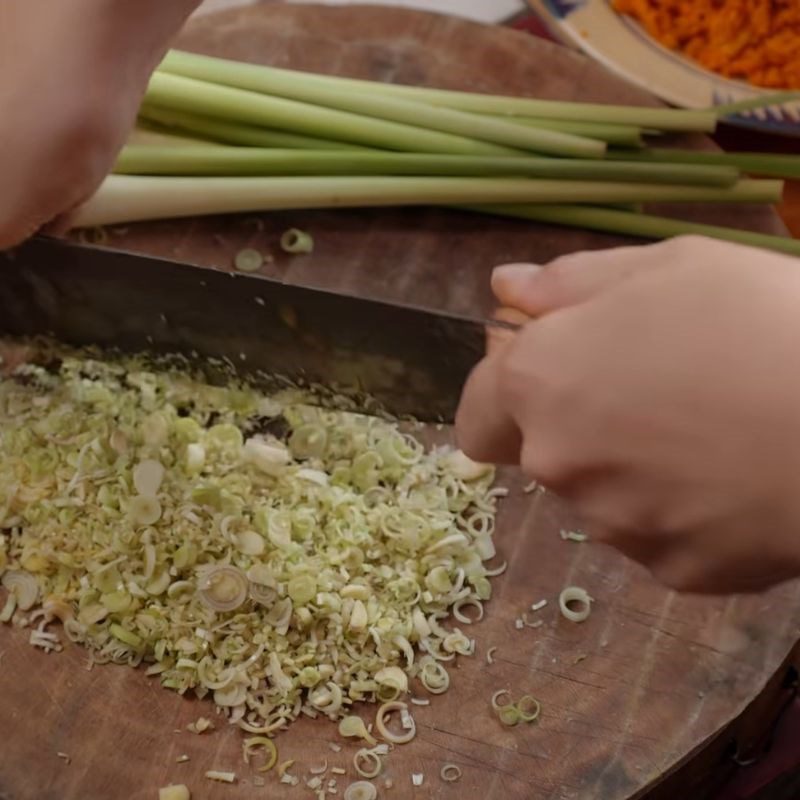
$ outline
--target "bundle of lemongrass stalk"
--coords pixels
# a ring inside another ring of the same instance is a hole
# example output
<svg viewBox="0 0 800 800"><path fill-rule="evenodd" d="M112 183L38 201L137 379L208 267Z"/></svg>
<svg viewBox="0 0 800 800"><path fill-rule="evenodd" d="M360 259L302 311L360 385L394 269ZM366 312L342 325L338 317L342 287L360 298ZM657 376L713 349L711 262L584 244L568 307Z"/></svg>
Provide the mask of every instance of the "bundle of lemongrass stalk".
<svg viewBox="0 0 800 800"><path fill-rule="evenodd" d="M128 145L121 154L113 174L80 212L76 224L87 227L136 221L211 214L296 209L410 205L453 206L478 212L649 238L663 238L692 232L800 255L800 243L779 237L649 215L637 210L641 203L776 203L782 196L781 180L749 178L748 172L773 178L800 176L800 157L713 153L645 147L648 137L675 132L713 132L720 116L740 108L697 111L558 102L392 85L278 69L174 51L169 53L152 79L139 115L144 123L182 136L169 144Z"/></svg>

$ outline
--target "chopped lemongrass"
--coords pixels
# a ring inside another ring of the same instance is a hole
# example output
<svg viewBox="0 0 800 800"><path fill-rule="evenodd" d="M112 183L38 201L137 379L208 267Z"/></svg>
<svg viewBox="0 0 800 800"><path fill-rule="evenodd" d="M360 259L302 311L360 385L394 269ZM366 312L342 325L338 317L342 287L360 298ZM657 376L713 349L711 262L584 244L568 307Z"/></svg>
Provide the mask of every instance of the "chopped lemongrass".
<svg viewBox="0 0 800 800"><path fill-rule="evenodd" d="M178 785L170 785L159 789L159 800L190 800L191 794L187 786L180 784Z"/></svg>
<svg viewBox="0 0 800 800"><path fill-rule="evenodd" d="M313 775L320 775L325 773L328 768L328 763L326 758L322 765L314 767L309 768L309 773Z"/></svg>
<svg viewBox="0 0 800 800"><path fill-rule="evenodd" d="M515 705L523 722L531 723L537 720L541 711L541 705L537 699L530 695L523 695Z"/></svg>
<svg viewBox="0 0 800 800"><path fill-rule="evenodd" d="M154 496L148 495L137 495L131 499L129 507L129 518L132 524L138 527L150 526L154 524L161 518L162 510L160 503Z"/></svg>
<svg viewBox="0 0 800 800"><path fill-rule="evenodd" d="M158 491L164 478L165 472L163 465L158 461L151 459L146 459L137 464L133 471L133 482L137 492L142 495L155 495Z"/></svg>
<svg viewBox="0 0 800 800"><path fill-rule="evenodd" d="M201 716L196 721L189 723L186 727L188 731L199 735L209 730L213 730L215 726L210 719Z"/></svg>
<svg viewBox="0 0 800 800"><path fill-rule="evenodd" d="M347 716L340 721L338 729L340 735L344 737L353 738L360 738L372 745L376 745L377 741L368 731L364 722L359 716Z"/></svg>
<svg viewBox="0 0 800 800"><path fill-rule="evenodd" d="M182 754L176 758L176 763L185 763L189 761L190 757L186 754Z"/></svg>
<svg viewBox="0 0 800 800"><path fill-rule="evenodd" d="M333 752L337 753L341 752L342 748L340 745L334 742L330 742L329 747Z"/></svg>
<svg viewBox="0 0 800 800"><path fill-rule="evenodd" d="M408 712L407 704L397 701L385 703L378 709L376 716L375 727L379 734L388 742L395 744L405 744L411 741L416 735L416 726L415 722ZM389 730L386 723L388 715L396 711L401 713L402 725L406 732L402 734L396 734Z"/></svg>
<svg viewBox="0 0 800 800"><path fill-rule="evenodd" d="M25 365L33 380L0 382L0 432L5 456L0 464L0 498L7 497L19 474L44 467L50 477L25 497L26 523L12 536L0 537L5 585L19 572L36 591L41 613L63 619L66 636L92 649L94 662L141 663L167 688L215 700L220 716L253 735L258 768L269 737L303 715L341 719L353 704L401 696L413 677L435 694L448 690L450 675L438 660L473 653L474 642L446 621L457 603L486 599L491 590L482 559L495 553L490 546L498 495L491 492L493 472L468 482L454 476L445 449L427 450L391 421L317 409L308 392L286 387L268 394L232 378L209 385L174 360L87 357L59 348L59 366L52 371ZM157 490L164 514L153 526L134 526L127 513L132 495ZM66 489L81 505L59 506L59 526L46 523ZM186 454L192 444L204 448L201 470L188 469ZM400 709L397 730L402 738L413 733L414 718ZM55 633L33 630L33 642L49 648L58 640ZM342 540L340 528L358 519L358 540ZM17 611L17 596L10 591L2 615L10 619ZM164 476L138 468L147 458L164 466ZM302 471L329 475L328 483L314 483L298 475ZM28 429L47 431L59 440L29 439ZM414 505L407 510L393 502L402 492ZM280 417L280 440L265 432ZM429 515L436 524L420 529L416 518ZM380 657L364 660L363 653L374 646ZM303 648L316 636L313 660ZM18 423L24 407L27 426ZM82 558L72 555L76 541Z"/></svg>
<svg viewBox="0 0 800 800"><path fill-rule="evenodd" d="M411 697L411 703L415 705L422 706L429 706L431 701L427 698L419 698Z"/></svg>
<svg viewBox="0 0 800 800"><path fill-rule="evenodd" d="M533 622L530 622L527 616L527 612L523 612L522 619L524 626L530 628L535 629L543 626L544 622L540 619Z"/></svg>
<svg viewBox="0 0 800 800"><path fill-rule="evenodd" d="M314 240L309 234L296 228L292 228L283 233L280 240L280 247L286 252L292 254L308 254L313 252L314 248Z"/></svg>
<svg viewBox="0 0 800 800"><path fill-rule="evenodd" d="M246 248L237 252L234 258L234 265L237 271L248 273L253 273L259 271L264 263L264 257L259 251L252 248Z"/></svg>
<svg viewBox="0 0 800 800"><path fill-rule="evenodd" d="M34 606L39 598L39 587L35 578L27 572L10 569L5 571L0 579L0 585L8 591L10 596L8 602L10 606L12 596L14 606L22 611L28 611ZM13 614L13 607L11 613Z"/></svg>
<svg viewBox="0 0 800 800"><path fill-rule="evenodd" d="M283 70L272 67L255 67L232 61L173 50L166 56L159 69L202 77L211 80L253 87L275 75L324 87L331 95L341 91L364 90L369 94L398 96L433 105L480 113L555 119L605 122L666 130L713 132L716 127L716 114L714 110L702 111L665 109L543 100L417 87Z"/></svg>
<svg viewBox="0 0 800 800"><path fill-rule="evenodd" d="M205 771L205 777L214 781L226 783L235 783L236 779L236 775L234 772L230 772L213 770Z"/></svg>
<svg viewBox="0 0 800 800"><path fill-rule="evenodd" d="M450 683L450 677L445 667L440 663L429 657L420 660L420 667L419 678L426 690L433 694L442 694L448 690Z"/></svg>
<svg viewBox="0 0 800 800"><path fill-rule="evenodd" d="M63 760L68 764L71 762L71 758L67 753L61 752L57 752L57 757Z"/></svg>
<svg viewBox="0 0 800 800"><path fill-rule="evenodd" d="M496 710L513 705L513 700L509 691L504 689L495 692L491 698L491 704L493 709ZM500 702L502 698L504 702ZM505 702L506 697L508 702Z"/></svg>
<svg viewBox="0 0 800 800"><path fill-rule="evenodd" d="M494 663L494 659L493 657L498 648L494 646L488 649L486 653L486 663L490 665Z"/></svg>
<svg viewBox="0 0 800 800"><path fill-rule="evenodd" d="M585 533L563 529L559 532L562 540L580 543L587 541L588 537Z"/></svg>
<svg viewBox="0 0 800 800"><path fill-rule="evenodd" d="M462 776L462 770L457 765L448 763L443 766L440 772L441 779L446 782L454 782L459 780Z"/></svg>
<svg viewBox="0 0 800 800"><path fill-rule="evenodd" d="M681 220L615 209L573 205L513 205L491 206L471 206L473 211L570 227L656 240L688 235L704 236L793 255L800 256L800 241L791 238Z"/></svg>
<svg viewBox="0 0 800 800"><path fill-rule="evenodd" d="M232 611L240 607L247 598L249 585L246 577L242 571L236 567L224 565L211 567L202 570L198 584L199 596L210 609L220 612Z"/></svg>
<svg viewBox="0 0 800 800"><path fill-rule="evenodd" d="M418 787L423 785L424 779L424 773L412 773L411 778L413 786Z"/></svg>
<svg viewBox="0 0 800 800"><path fill-rule="evenodd" d="M516 726L522 719L520 712L515 705L508 705L496 709L496 713L500 721L505 725L511 727Z"/></svg>
<svg viewBox="0 0 800 800"><path fill-rule="evenodd" d="M346 770L344 768L340 767L334 767L330 769L332 774L340 775L344 775L346 774Z"/></svg>
<svg viewBox="0 0 800 800"><path fill-rule="evenodd" d="M347 787L343 795L343 800L376 800L377 796L377 790L375 786L367 781L357 781Z"/></svg>
<svg viewBox="0 0 800 800"><path fill-rule="evenodd" d="M523 492L526 494L530 494L536 492L539 487L538 481L534 480L529 484L524 487Z"/></svg>
<svg viewBox="0 0 800 800"><path fill-rule="evenodd" d="M258 748L263 748L265 760L263 765L257 768L258 772L267 772L273 768L277 762L278 756L276 745L271 739L261 736L244 739L243 746L243 759L245 764L249 764L254 751Z"/></svg>
<svg viewBox="0 0 800 800"><path fill-rule="evenodd" d="M286 774L289 769L294 765L295 761L294 759L290 759L277 765L277 772L278 776L282 779Z"/></svg>
<svg viewBox="0 0 800 800"><path fill-rule="evenodd" d="M742 180L730 187L674 186L619 182L567 181L540 179L419 177L220 177L200 178L111 175L78 211L74 220L77 227L214 214L278 210L348 208L422 205L482 207L501 204L502 209L528 204L578 203L593 205L648 202L699 203L773 203L781 200L783 183L771 180Z"/></svg>
<svg viewBox="0 0 800 800"><path fill-rule="evenodd" d="M559 603L561 614L567 619L573 622L579 623L585 621L591 615L591 604L593 600L583 588L571 586L563 590L559 597ZM573 605L577 605L577 609L572 608Z"/></svg>
<svg viewBox="0 0 800 800"><path fill-rule="evenodd" d="M531 611L536 612L546 607L548 603L547 599L541 599L531 605Z"/></svg>
<svg viewBox="0 0 800 800"><path fill-rule="evenodd" d="M381 152L350 153L346 152L244 148L194 145L182 147L127 146L120 155L113 171L119 175L204 177L237 176L389 176L512 177L547 178L571 181L594 181L727 187L734 185L741 176L735 165L661 164L654 160L637 156L626 162L616 157L609 161L517 156L466 156Z"/></svg>
<svg viewBox="0 0 800 800"><path fill-rule="evenodd" d="M381 773L383 766L380 758L374 751L363 748L354 753L353 764L356 771L361 777L371 779L376 777Z"/></svg>
<svg viewBox="0 0 800 800"><path fill-rule="evenodd" d="M525 626L524 620L521 617L516 619L514 623L516 631L517 630L523 630Z"/></svg>

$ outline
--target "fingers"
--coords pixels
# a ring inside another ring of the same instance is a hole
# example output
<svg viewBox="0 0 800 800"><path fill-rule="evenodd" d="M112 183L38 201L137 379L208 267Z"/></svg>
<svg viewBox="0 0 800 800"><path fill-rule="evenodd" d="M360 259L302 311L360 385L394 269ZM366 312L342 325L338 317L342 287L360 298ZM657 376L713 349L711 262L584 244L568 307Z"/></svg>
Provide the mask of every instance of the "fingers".
<svg viewBox="0 0 800 800"><path fill-rule="evenodd" d="M661 266L664 262L664 251L670 246L663 244L620 248L601 251L577 253L557 259L545 268L530 264L511 264L498 267L492 275L492 288L501 304L518 309L530 316L538 316L587 301L600 292L606 291L640 270Z"/></svg>
<svg viewBox="0 0 800 800"><path fill-rule="evenodd" d="M497 354L485 358L473 371L463 392L456 418L456 434L458 445L470 458L485 463L519 464L522 443L521 432L511 415L504 407L500 389L500 375L502 358Z"/></svg>
<svg viewBox="0 0 800 800"><path fill-rule="evenodd" d="M513 341L518 332L507 328L487 326L486 331L487 338L486 340L487 354L492 355L498 353L504 346ZM524 325L531 320L525 313L512 308L504 307L497 310L494 315L494 319L520 326Z"/></svg>

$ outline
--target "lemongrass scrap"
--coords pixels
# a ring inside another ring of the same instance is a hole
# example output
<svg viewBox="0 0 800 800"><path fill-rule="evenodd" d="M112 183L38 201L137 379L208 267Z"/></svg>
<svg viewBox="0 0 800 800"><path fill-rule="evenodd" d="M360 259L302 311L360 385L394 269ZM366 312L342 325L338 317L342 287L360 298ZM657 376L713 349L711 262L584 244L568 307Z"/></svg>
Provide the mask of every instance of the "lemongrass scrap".
<svg viewBox="0 0 800 800"><path fill-rule="evenodd" d="M565 529L561 529L560 534L562 540L580 543L584 542L588 540L588 536L584 533L577 531L573 531Z"/></svg>
<svg viewBox="0 0 800 800"><path fill-rule="evenodd" d="M243 745L243 759L245 763L249 765L251 757L256 749L263 748L265 756L265 762L262 766L258 767L258 772L267 772L275 766L278 758L278 753L275 743L269 738L262 736L254 736L244 740Z"/></svg>
<svg viewBox="0 0 800 800"><path fill-rule="evenodd" d="M252 248L245 248L236 253L234 260L234 266L238 271L248 273L254 273L261 269L264 263L263 255L258 251Z"/></svg>
<svg viewBox="0 0 800 800"><path fill-rule="evenodd" d="M190 732L199 735L207 731L214 730L214 724L210 719L201 716L195 721L188 724L185 728Z"/></svg>
<svg viewBox="0 0 800 800"><path fill-rule="evenodd" d="M191 794L187 786L183 784L176 785L170 785L159 789L159 800L190 800Z"/></svg>
<svg viewBox="0 0 800 800"><path fill-rule="evenodd" d="M382 761L374 751L363 748L354 753L353 764L356 771L361 777L369 779L377 777L382 770L383 766Z"/></svg>
<svg viewBox="0 0 800 800"><path fill-rule="evenodd" d="M486 655L486 660L487 664L493 664L494 660L493 656L495 652L499 649L495 646L488 648Z"/></svg>
<svg viewBox="0 0 800 800"><path fill-rule="evenodd" d="M186 754L182 754L176 758L176 763L184 763L189 761L190 757Z"/></svg>
<svg viewBox="0 0 800 800"><path fill-rule="evenodd" d="M412 773L411 777L412 781L412 785L416 787L422 786L424 781L424 773Z"/></svg>
<svg viewBox="0 0 800 800"><path fill-rule="evenodd" d="M309 254L313 252L314 248L314 241L311 235L306 232L296 228L292 228L283 233L280 240L281 249L290 254Z"/></svg>
<svg viewBox="0 0 800 800"><path fill-rule="evenodd" d="M286 774L288 769L289 769L294 765L295 761L294 759L290 759L280 763L277 767L277 772L278 776L282 779Z"/></svg>
<svg viewBox="0 0 800 800"><path fill-rule="evenodd" d="M344 800L376 800L377 796L377 790L375 786L367 781L357 781L346 788L343 796Z"/></svg>
<svg viewBox="0 0 800 800"><path fill-rule="evenodd" d="M548 602L546 599L542 599L536 602L531 605L531 611L536 612L540 611L542 609L547 606Z"/></svg>
<svg viewBox="0 0 800 800"><path fill-rule="evenodd" d="M570 586L563 590L559 597L559 603L561 614L570 621L576 623L581 623L588 619L591 613L591 606L593 599L582 587ZM571 603L578 606L577 611L570 607Z"/></svg>
<svg viewBox="0 0 800 800"><path fill-rule="evenodd" d="M205 773L205 777L213 781L232 784L236 782L236 773L232 772L214 770L210 770Z"/></svg>
<svg viewBox="0 0 800 800"><path fill-rule="evenodd" d="M346 774L346 770L344 768L340 767L334 767L330 769L332 774L340 775L344 775Z"/></svg>
<svg viewBox="0 0 800 800"><path fill-rule="evenodd" d="M454 782L459 780L462 776L462 770L455 764L449 763L442 766L440 773L441 779L446 782Z"/></svg>

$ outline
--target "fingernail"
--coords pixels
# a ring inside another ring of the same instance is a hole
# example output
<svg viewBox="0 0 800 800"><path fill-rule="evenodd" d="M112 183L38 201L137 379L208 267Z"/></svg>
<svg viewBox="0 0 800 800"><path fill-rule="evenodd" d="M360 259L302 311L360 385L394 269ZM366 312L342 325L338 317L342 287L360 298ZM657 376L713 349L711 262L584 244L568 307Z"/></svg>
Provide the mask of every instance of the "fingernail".
<svg viewBox="0 0 800 800"><path fill-rule="evenodd" d="M493 279L505 281L513 281L530 277L541 271L543 267L533 264L516 263L499 266L493 271Z"/></svg>
<svg viewBox="0 0 800 800"><path fill-rule="evenodd" d="M541 271L542 267L532 264L527 264L518 263L499 266L492 272L491 284L495 293L507 291L513 291L514 287L529 280Z"/></svg>

